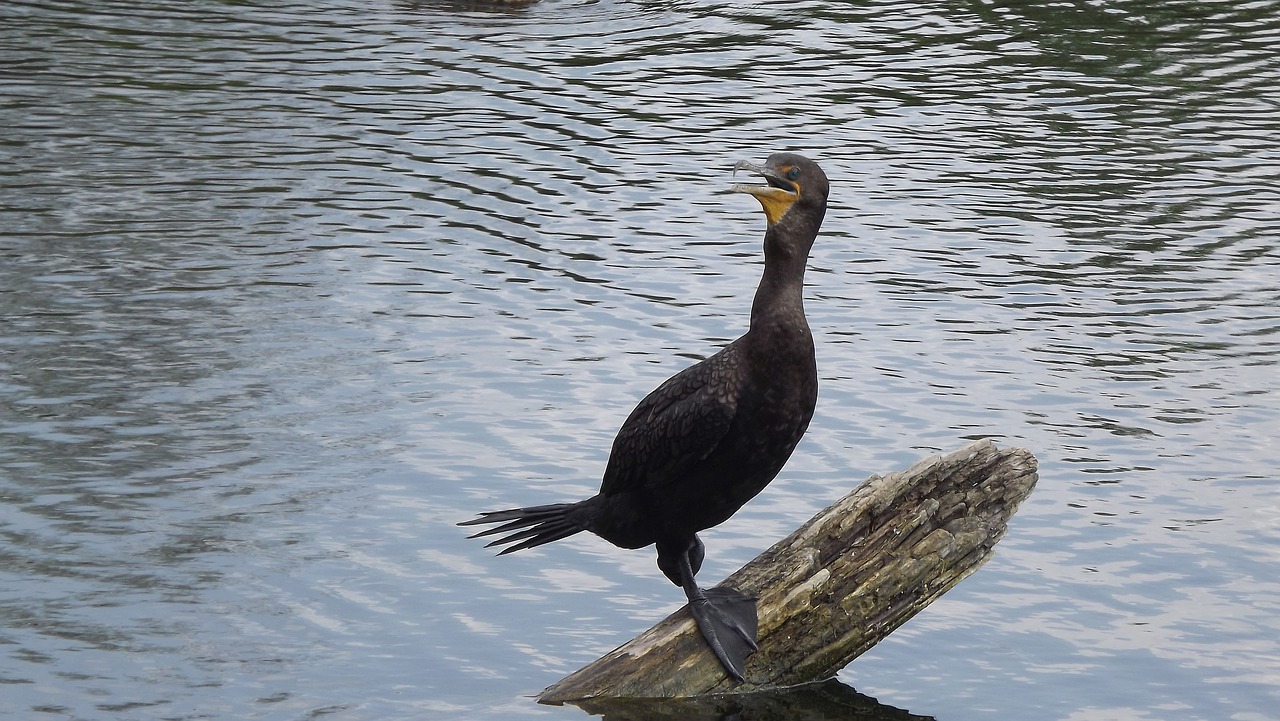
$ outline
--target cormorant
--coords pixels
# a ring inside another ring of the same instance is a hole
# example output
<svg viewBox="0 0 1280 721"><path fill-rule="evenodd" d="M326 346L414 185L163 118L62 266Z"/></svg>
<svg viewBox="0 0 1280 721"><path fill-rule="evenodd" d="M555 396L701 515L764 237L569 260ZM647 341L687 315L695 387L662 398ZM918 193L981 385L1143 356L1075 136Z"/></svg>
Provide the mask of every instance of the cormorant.
<svg viewBox="0 0 1280 721"><path fill-rule="evenodd" d="M735 185L732 190L751 194L761 202L768 223L764 239L765 268L752 305L749 331L712 356L674 375L644 398L624 422L615 439L598 495L582 501L489 512L458 525L501 523L472 537L509 533L488 546L511 544L501 554L541 545L587 530L624 549L656 545L658 566L670 581L683 588L701 633L730 676L742 682L746 656L756 649L757 618L754 598L728 588L699 589L694 578L704 559L704 546L696 532L721 524L776 477L807 429L816 405L817 383L814 343L803 309L803 279L807 258L825 213L829 182L817 164L794 153L775 153L761 167L743 160L733 170L748 170L763 176L764 183Z"/></svg>

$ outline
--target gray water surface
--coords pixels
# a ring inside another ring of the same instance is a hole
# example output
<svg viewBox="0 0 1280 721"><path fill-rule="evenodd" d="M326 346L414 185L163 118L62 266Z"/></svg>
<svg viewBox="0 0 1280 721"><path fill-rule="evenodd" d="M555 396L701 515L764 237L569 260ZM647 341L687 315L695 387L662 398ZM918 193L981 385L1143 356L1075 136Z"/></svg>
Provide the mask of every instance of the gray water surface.
<svg viewBox="0 0 1280 721"><path fill-rule="evenodd" d="M832 180L831 206L809 267L808 313L817 338L822 397L809 434L774 485L706 539L705 584L714 583L864 479L983 436L1034 451L1042 479L988 565L841 673L840 680L885 704L942 719L1277 719L1280 699L1280 2L1102 0L1095 2L687 2L547 0L508 6L458 2L63 2L0 3L0 715L65 719L369 719L586 717L580 709L537 706L528 697L680 607L648 551L626 552L586 536L499 560L453 525L481 510L575 499L594 493L615 430L637 400L667 376L742 333L758 273L763 220L752 199L729 193L733 163L790 148L817 158Z"/></svg>

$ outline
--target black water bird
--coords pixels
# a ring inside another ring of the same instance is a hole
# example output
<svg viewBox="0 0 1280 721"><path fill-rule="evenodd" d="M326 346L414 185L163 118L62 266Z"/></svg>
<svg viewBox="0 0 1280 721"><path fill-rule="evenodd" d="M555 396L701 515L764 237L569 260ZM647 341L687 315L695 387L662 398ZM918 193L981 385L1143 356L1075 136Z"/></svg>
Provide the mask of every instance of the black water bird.
<svg viewBox="0 0 1280 721"><path fill-rule="evenodd" d="M730 676L742 682L746 656L756 649L757 616L754 599L729 588L700 589L694 580L705 554L698 532L722 523L775 478L806 431L816 404L817 380L813 339L803 309L803 278L808 255L825 214L829 182L817 164L794 153L776 153L762 166L743 161L734 168L762 175L763 183L734 185L733 190L751 194L761 202L767 219L764 271L752 305L749 331L712 356L674 375L644 398L628 417L617 434L598 495L582 501L483 513L458 525L501 523L472 537L509 533L488 545L508 545L503 554L558 540L586 530L624 549L656 544L657 564L668 579L685 590L690 610L707 642Z"/></svg>

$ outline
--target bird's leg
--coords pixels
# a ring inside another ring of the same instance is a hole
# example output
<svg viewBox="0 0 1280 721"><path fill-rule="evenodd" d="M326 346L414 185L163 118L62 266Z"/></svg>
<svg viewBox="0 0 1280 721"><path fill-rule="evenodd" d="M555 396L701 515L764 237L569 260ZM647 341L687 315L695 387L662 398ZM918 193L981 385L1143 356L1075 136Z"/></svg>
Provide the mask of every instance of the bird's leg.
<svg viewBox="0 0 1280 721"><path fill-rule="evenodd" d="M739 682L744 681L745 658L757 649L756 636L758 623L755 599L735 590L726 588L713 588L705 591L697 586L689 554L695 547L692 543L678 558L680 583L689 601L689 608L704 638L729 675Z"/></svg>

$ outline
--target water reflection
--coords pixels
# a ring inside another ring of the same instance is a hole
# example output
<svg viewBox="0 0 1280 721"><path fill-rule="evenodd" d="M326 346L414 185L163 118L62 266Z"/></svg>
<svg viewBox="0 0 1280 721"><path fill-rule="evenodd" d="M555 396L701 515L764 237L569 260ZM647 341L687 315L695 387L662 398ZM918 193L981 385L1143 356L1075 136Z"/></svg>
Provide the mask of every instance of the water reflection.
<svg viewBox="0 0 1280 721"><path fill-rule="evenodd" d="M657 721L663 719L678 719L682 721L793 721L797 719L855 721L930 721L934 717L916 715L881 703L836 680L774 692L685 699L598 699L575 703L585 711L606 721Z"/></svg>

